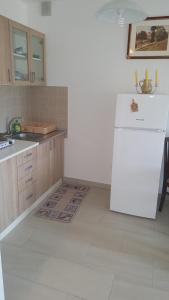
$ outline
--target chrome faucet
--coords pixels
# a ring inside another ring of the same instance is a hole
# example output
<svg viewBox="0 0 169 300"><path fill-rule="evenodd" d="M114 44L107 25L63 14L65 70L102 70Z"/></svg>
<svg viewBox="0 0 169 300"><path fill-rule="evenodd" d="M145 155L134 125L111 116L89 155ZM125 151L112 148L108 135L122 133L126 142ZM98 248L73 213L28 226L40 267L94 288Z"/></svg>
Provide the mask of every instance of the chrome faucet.
<svg viewBox="0 0 169 300"><path fill-rule="evenodd" d="M13 123L17 120L20 120L22 123L23 119L22 117L13 117L9 122L7 126L7 134L11 135L12 133L12 127Z"/></svg>

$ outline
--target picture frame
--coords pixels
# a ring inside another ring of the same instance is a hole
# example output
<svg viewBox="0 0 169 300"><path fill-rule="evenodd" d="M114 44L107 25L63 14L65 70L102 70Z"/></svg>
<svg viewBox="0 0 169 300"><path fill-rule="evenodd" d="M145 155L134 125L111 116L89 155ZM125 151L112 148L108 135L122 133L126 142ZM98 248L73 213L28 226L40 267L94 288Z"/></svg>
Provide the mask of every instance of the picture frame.
<svg viewBox="0 0 169 300"><path fill-rule="evenodd" d="M161 16L157 17L148 17L145 21L138 23L129 25L128 38L127 55L127 59L169 59L169 16Z"/></svg>

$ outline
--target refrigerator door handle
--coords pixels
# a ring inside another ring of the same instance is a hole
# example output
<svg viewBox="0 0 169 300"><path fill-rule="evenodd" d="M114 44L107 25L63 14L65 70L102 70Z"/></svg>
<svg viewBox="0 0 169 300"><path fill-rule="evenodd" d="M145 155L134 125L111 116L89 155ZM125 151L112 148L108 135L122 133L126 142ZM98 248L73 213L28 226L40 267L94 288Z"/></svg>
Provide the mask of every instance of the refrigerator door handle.
<svg viewBox="0 0 169 300"><path fill-rule="evenodd" d="M115 129L122 130L126 130L141 131L147 131L160 133L164 133L167 132L163 129L156 129L146 128L132 127L115 127Z"/></svg>

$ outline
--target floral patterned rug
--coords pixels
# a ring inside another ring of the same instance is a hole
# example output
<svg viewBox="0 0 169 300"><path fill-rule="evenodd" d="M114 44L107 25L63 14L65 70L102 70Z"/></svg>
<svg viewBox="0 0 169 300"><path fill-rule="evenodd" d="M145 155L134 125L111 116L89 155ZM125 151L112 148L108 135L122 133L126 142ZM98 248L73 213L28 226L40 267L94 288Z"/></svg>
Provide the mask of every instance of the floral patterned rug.
<svg viewBox="0 0 169 300"><path fill-rule="evenodd" d="M84 185L76 184L63 183L54 193L50 195L47 199L42 205L36 215L40 217L47 218L51 220L55 220L67 223L71 222L79 207L82 201L87 194L89 190L89 187Z"/></svg>

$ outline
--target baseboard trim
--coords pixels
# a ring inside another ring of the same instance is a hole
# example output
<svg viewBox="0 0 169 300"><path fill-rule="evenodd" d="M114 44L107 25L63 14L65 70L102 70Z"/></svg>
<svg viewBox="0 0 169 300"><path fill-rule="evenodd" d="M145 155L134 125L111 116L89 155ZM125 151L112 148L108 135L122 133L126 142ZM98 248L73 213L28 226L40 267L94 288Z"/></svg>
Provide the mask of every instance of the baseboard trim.
<svg viewBox="0 0 169 300"><path fill-rule="evenodd" d="M45 198L49 195L58 187L62 184L62 179L61 179L56 183L46 192L43 195L39 197L33 205L27 209L13 222L3 231L1 232L0 237L0 241L1 241L20 223L36 208L43 202Z"/></svg>
<svg viewBox="0 0 169 300"><path fill-rule="evenodd" d="M63 182L73 183L77 182L76 183L87 185L91 187L96 187L109 190L111 189L111 185L110 184L106 184L102 183L89 181L85 180L78 179L69 177L64 177L63 180Z"/></svg>

